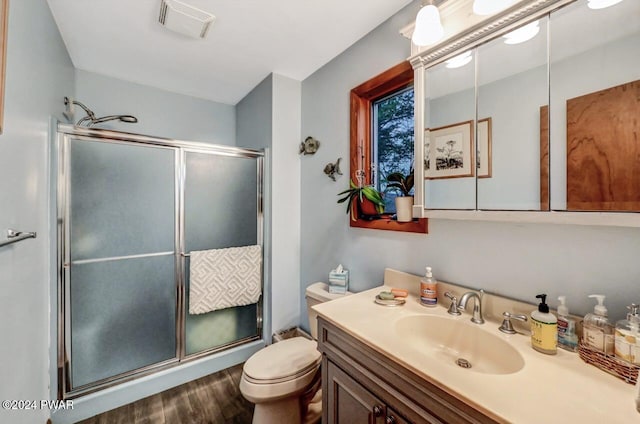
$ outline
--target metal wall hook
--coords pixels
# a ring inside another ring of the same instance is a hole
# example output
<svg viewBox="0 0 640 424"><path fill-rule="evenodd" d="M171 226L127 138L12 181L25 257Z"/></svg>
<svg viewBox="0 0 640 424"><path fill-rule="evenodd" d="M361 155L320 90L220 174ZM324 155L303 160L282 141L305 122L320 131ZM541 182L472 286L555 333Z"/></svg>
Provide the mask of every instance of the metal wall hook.
<svg viewBox="0 0 640 424"><path fill-rule="evenodd" d="M36 232L23 232L12 229L7 229L7 240L0 242L0 247L21 241L30 238L36 238Z"/></svg>

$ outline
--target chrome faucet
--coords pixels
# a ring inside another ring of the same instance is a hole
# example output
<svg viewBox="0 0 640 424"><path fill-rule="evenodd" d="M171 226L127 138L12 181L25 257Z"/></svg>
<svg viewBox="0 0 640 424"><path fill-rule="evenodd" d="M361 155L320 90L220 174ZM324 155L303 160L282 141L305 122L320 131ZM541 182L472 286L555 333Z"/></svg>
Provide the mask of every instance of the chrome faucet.
<svg viewBox="0 0 640 424"><path fill-rule="evenodd" d="M502 332L508 334L515 334L517 333L512 324L510 319L516 319L523 322L527 322L527 316L519 314L518 315L507 312L503 312L503 321L499 329Z"/></svg>
<svg viewBox="0 0 640 424"><path fill-rule="evenodd" d="M449 308L447 312L451 315L455 315L457 316L461 315L461 313L458 308L457 303L457 299L453 294L449 292L444 292L444 296L450 299L451 301Z"/></svg>
<svg viewBox="0 0 640 424"><path fill-rule="evenodd" d="M478 293L471 291L464 293L460 299L458 304L458 308L465 309L467 303L470 298L475 298L473 313L471 320L474 323L478 324L482 324L485 322L482 315L482 307L481 303L484 292L483 290L479 290L481 291Z"/></svg>

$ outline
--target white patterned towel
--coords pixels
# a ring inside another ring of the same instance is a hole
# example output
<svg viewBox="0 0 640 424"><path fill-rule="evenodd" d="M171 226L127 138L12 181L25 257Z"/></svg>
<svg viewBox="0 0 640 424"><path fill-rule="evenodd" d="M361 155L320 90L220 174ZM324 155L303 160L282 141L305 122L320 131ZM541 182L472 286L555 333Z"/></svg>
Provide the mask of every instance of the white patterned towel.
<svg viewBox="0 0 640 424"><path fill-rule="evenodd" d="M190 255L191 260L190 267L189 314L200 314L231 307L253 304L257 302L261 294L261 278L262 260L261 245L208 250L204 251L192 251Z"/></svg>

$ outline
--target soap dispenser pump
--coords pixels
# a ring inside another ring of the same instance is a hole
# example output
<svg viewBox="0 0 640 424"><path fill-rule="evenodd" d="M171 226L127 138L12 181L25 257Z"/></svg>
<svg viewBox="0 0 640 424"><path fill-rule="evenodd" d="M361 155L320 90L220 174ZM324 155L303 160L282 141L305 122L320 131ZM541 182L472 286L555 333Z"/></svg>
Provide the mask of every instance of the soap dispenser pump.
<svg viewBox="0 0 640 424"><path fill-rule="evenodd" d="M575 331L576 325L575 320L569 316L569 310L566 304L566 296L559 296L558 299L561 302L557 309L558 315L557 321L558 329L558 347L562 348L568 351L576 352L578 347L578 337Z"/></svg>
<svg viewBox="0 0 640 424"><path fill-rule="evenodd" d="M604 303L605 295L594 295L587 296L590 298L595 298L598 303L594 308L594 312L586 315L583 322L583 342L590 347L609 355L614 355L614 328L608 318L608 311Z"/></svg>
<svg viewBox="0 0 640 424"><path fill-rule="evenodd" d="M626 307L631 311L627 315L626 319L617 322L615 332L615 355L619 358L636 365L640 365L640 312L639 314L640 305L634 304Z"/></svg>
<svg viewBox="0 0 640 424"><path fill-rule="evenodd" d="M549 308L546 302L547 294L540 294L535 297L541 300L537 310L532 311L531 316L531 342L533 349L546 354L553 355L557 353L557 318L549 312Z"/></svg>
<svg viewBox="0 0 640 424"><path fill-rule="evenodd" d="M426 306L432 307L437 306L437 281L433 278L432 269L431 267L426 267L425 277L422 278L420 282L420 301L421 305Z"/></svg>

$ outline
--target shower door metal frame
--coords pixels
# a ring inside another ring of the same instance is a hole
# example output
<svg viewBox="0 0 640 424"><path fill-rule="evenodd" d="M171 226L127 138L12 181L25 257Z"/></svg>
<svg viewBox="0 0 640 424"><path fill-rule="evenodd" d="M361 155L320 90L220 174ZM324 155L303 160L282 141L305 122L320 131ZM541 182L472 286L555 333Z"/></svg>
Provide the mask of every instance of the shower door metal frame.
<svg viewBox="0 0 640 424"><path fill-rule="evenodd" d="M194 360L262 338L264 287L264 168L265 151L149 136L109 130L86 128L69 125L57 124L56 148L58 153L57 174L57 248L58 267L57 302L58 306L57 323L57 354L58 399L72 399ZM170 149L174 152L175 209L174 214L174 251L77 261L78 264L129 258L139 258L174 254L175 259L176 319L176 352L173 358L126 372L78 387L73 387L71 372L71 325L69 301L70 270L70 228L69 224L70 208L68 194L70 187L69 163L70 139ZM256 236L258 245L262 247L263 262L261 273L262 294L256 306L256 335L248 337L188 355L186 349L185 315L187 311L185 288L184 192L186 177L186 154L192 152L242 158L256 158L257 196Z"/></svg>

